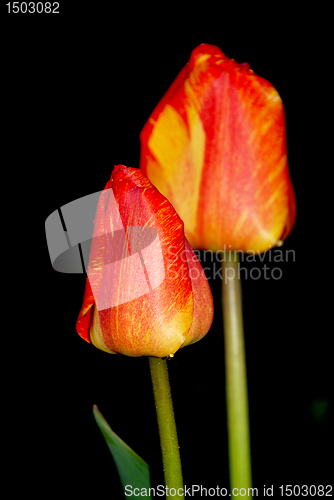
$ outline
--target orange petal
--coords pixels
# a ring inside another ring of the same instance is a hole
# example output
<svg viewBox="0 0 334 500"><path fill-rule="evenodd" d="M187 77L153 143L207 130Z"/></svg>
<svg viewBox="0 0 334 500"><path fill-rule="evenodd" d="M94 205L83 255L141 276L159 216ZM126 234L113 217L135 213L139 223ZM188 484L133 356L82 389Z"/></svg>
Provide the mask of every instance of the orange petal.
<svg viewBox="0 0 334 500"><path fill-rule="evenodd" d="M277 92L269 82L253 73L247 63L239 64L225 56L218 47L203 43L193 51L189 62L183 69L151 115L141 133L141 169L158 189L168 198L184 222L186 236L193 247L216 250L230 249L262 252L276 245L290 233L294 224L296 211L294 194L288 170L284 110L282 102Z"/></svg>
<svg viewBox="0 0 334 500"><path fill-rule="evenodd" d="M88 270L88 278L83 305L76 326L79 334L100 349L113 353L120 353L132 356L144 355L162 357L173 354L182 346L199 339L209 331L212 320L212 314L208 316L207 329L189 334L193 322L194 312L194 296L192 282L189 272L188 260L184 258L185 250L185 240L183 223L169 202L138 169L132 169L117 165L100 199L97 210ZM202 298L202 316L206 303L211 304L212 300L209 285ZM145 234L153 233L153 243L145 239ZM124 227L124 236L118 237ZM206 281L204 274L199 280Z"/></svg>

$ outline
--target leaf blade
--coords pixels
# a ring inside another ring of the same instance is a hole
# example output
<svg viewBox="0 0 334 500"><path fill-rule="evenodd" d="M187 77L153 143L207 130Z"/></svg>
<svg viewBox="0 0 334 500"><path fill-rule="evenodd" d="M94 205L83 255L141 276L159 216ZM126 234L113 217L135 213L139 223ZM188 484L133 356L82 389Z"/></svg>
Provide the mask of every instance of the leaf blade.
<svg viewBox="0 0 334 500"><path fill-rule="evenodd" d="M144 487L147 491L147 498L151 499L150 490L150 473L148 464L123 441L110 427L96 405L93 405L93 415L111 453L115 462L124 492L125 493L125 487L131 485L133 489L138 487L140 491Z"/></svg>

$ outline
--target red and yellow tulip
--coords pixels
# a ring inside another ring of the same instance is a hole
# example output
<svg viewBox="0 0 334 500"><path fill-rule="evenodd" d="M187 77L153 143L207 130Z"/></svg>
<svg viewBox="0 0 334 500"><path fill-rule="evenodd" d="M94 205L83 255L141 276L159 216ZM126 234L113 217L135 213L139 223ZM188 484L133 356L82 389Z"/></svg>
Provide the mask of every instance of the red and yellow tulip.
<svg viewBox="0 0 334 500"><path fill-rule="evenodd" d="M213 317L213 302L211 292L203 270L196 256L185 237L183 223L168 200L156 189L140 170L119 165L114 168L110 179L100 197L96 213L84 300L76 325L77 331L82 338L104 351L132 356L150 356L163 357L173 355L178 349L201 339L209 330Z"/></svg>
<svg viewBox="0 0 334 500"><path fill-rule="evenodd" d="M262 252L281 243L293 229L296 211L294 194L288 170L284 108L279 94L269 82L253 73L248 63L238 64L232 59L227 58L218 47L203 43L192 52L190 60L182 70L155 109L141 132L141 169L168 199L184 222L186 237L194 248L218 250L230 249L246 251Z"/></svg>

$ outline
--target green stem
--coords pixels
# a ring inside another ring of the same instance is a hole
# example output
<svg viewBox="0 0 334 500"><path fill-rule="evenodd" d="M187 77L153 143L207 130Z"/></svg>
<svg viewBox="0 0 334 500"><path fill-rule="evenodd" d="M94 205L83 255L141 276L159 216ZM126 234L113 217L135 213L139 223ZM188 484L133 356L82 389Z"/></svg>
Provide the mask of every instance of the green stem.
<svg viewBox="0 0 334 500"><path fill-rule="evenodd" d="M234 488L245 488L247 498L248 490L251 486L251 466L247 385L243 323L240 277L238 275L239 261L237 252L225 252L225 259L222 265L222 298L224 329L225 355L226 385L227 415L229 462L230 480L231 493Z"/></svg>
<svg viewBox="0 0 334 500"><path fill-rule="evenodd" d="M173 489L170 496L176 499L184 498L183 489L183 483L181 465L178 442L175 421L172 401L166 360L159 358L149 357L149 362L153 388L158 424L162 454L166 492L168 498L168 490L175 487L175 493Z"/></svg>

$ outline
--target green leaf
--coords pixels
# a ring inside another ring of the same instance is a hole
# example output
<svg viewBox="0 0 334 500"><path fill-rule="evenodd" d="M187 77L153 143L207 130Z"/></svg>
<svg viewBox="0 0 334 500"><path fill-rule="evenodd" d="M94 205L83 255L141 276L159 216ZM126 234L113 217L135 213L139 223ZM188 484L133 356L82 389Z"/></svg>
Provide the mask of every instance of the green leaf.
<svg viewBox="0 0 334 500"><path fill-rule="evenodd" d="M124 493L129 493L138 487L140 491L144 487L147 491L147 496L144 498L152 498L149 491L150 485L150 474L148 464L140 457L121 439L112 430L95 404L93 407L93 413L96 421L101 431L115 462L122 485ZM128 485L127 489L124 488Z"/></svg>

